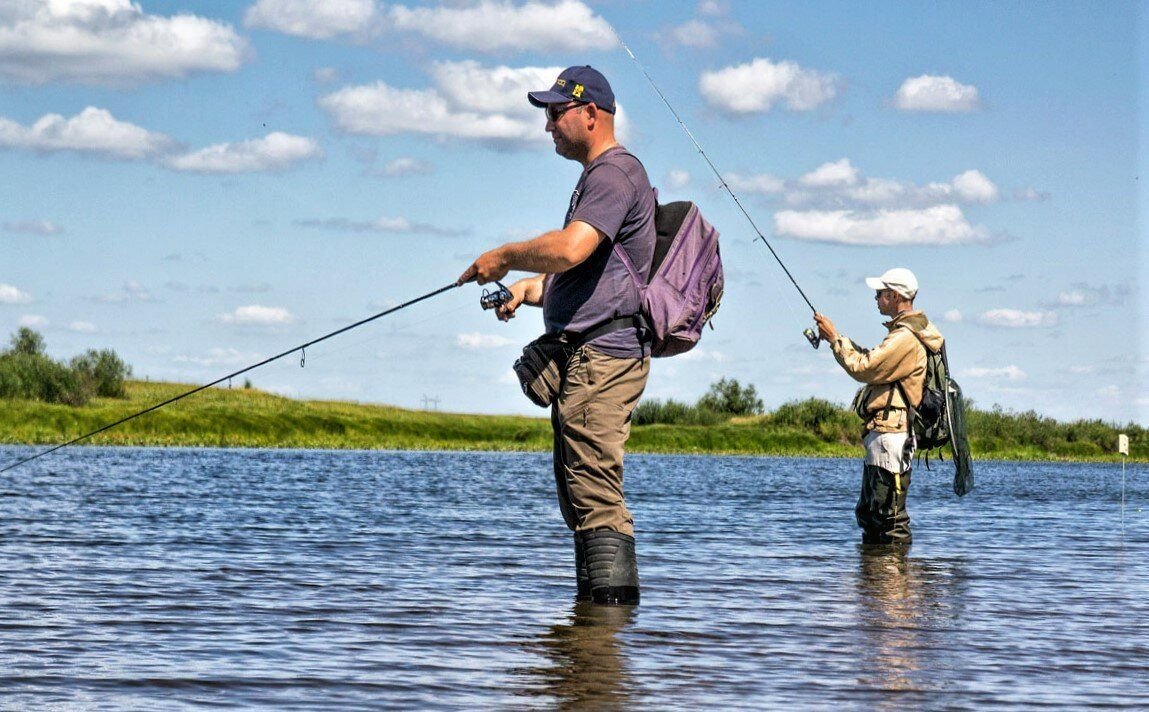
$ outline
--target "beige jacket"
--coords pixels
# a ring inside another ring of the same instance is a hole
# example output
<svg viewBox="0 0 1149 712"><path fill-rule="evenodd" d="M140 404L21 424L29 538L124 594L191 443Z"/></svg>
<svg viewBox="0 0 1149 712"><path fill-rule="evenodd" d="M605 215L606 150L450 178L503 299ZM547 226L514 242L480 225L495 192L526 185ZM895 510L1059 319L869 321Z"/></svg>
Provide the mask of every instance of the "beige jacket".
<svg viewBox="0 0 1149 712"><path fill-rule="evenodd" d="M868 415L866 429L881 432L899 432L907 430L906 405L900 389L895 385L899 380L915 407L921 401L925 377L927 348L935 353L941 349L945 339L921 311L905 312L884 325L890 330L885 339L875 348L867 350L841 335L831 344L836 360L850 376L866 385L859 393Z"/></svg>

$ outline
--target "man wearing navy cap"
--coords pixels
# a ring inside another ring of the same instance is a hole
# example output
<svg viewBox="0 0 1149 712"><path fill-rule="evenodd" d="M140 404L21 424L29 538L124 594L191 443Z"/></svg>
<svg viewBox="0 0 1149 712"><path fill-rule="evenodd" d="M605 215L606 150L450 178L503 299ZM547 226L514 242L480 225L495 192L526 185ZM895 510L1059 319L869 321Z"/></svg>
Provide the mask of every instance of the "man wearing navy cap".
<svg viewBox="0 0 1149 712"><path fill-rule="evenodd" d="M505 244L479 256L458 280L485 284L500 279L513 269L538 273L510 284L511 300L496 312L502 322L512 318L521 304L541 306L547 334L563 337L569 345L559 392L551 404L554 470L561 513L574 534L578 598L604 604L636 605L640 598L632 518L623 496L623 451L629 435L631 413L645 388L650 362L649 341L638 323L639 293L618 251L624 251L639 274L649 273L655 241L655 197L644 167L615 139L615 96L605 76L587 65L564 69L549 90L528 92L530 104L545 110L547 130L559 155L583 165L561 229L546 232L530 240Z"/></svg>

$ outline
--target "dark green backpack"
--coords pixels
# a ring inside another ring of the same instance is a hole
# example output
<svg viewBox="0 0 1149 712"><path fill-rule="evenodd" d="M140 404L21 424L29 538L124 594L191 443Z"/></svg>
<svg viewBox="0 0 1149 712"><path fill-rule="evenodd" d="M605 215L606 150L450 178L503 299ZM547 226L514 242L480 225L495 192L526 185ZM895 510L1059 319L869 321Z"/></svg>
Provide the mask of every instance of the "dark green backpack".
<svg viewBox="0 0 1149 712"><path fill-rule="evenodd" d="M926 347L926 370L922 399L916 407L908 406L911 436L915 442L915 449L926 452L927 470L929 466L928 452L935 449L943 460L941 449L948 445L952 452L955 466L954 491L960 497L973 489L974 483L965 420L966 409L961 388L951 377L944 343L936 353ZM910 400L899 380L898 386L907 405Z"/></svg>

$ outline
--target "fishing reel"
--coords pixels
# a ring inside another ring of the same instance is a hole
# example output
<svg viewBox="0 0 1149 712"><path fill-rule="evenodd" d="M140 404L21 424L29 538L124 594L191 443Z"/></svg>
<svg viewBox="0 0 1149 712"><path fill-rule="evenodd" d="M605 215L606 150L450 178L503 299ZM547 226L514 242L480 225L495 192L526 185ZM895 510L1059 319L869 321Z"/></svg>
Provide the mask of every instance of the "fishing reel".
<svg viewBox="0 0 1149 712"><path fill-rule="evenodd" d="M495 282L499 289L493 291L484 289L480 299L480 306L485 310L495 309L508 303L514 297L509 289L500 282Z"/></svg>
<svg viewBox="0 0 1149 712"><path fill-rule="evenodd" d="M816 351L819 347L820 343L820 338L816 330L812 328L806 328L802 333L812 346Z"/></svg>

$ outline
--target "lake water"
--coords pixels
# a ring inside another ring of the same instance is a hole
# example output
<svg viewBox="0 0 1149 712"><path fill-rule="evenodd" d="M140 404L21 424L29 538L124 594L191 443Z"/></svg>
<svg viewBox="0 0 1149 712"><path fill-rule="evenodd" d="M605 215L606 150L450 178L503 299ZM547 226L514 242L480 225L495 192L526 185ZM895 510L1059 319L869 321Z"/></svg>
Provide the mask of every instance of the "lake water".
<svg viewBox="0 0 1149 712"><path fill-rule="evenodd" d="M951 464L916 469L910 499L915 544L907 555L862 552L852 510L859 485L859 461L775 458L627 456L627 492L636 522L643 599L636 610L573 604L572 544L554 503L549 457L541 454L422 453L72 448L0 475L0 709L256 709L916 709L1149 708L1149 510L1149 481L1143 465L1127 469L1123 526L1120 465L975 463L978 489L962 500L951 494ZM4 464L32 451L0 448Z"/></svg>

